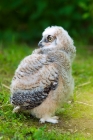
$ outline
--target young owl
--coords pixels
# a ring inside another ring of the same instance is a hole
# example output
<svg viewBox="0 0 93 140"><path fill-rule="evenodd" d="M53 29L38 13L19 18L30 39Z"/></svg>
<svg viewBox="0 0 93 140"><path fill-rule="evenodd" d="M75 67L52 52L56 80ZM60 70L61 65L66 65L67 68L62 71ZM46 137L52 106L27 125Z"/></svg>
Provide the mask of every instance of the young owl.
<svg viewBox="0 0 93 140"><path fill-rule="evenodd" d="M71 66L72 68L72 63L76 53L76 50L73 44L73 41L66 31L61 27L55 26L50 27L46 28L42 35L42 40L37 44L40 48L34 51L33 53L22 60L17 69L11 83L11 103L14 107L13 112L23 111L27 111L29 112L36 117L39 118L41 123L47 122L54 123L58 123L58 117L54 116L56 111L58 107L64 103L73 92L74 86L74 79L73 81Z"/></svg>

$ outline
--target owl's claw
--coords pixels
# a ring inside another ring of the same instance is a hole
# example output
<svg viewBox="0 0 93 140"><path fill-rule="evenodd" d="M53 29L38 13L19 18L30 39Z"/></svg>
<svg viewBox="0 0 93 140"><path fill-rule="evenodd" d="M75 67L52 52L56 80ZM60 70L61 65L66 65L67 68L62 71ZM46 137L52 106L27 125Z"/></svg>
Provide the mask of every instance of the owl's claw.
<svg viewBox="0 0 93 140"><path fill-rule="evenodd" d="M42 118L40 119L40 123L42 123L49 122L54 124L58 123L59 116L58 118L58 116L55 116L47 118Z"/></svg>
<svg viewBox="0 0 93 140"><path fill-rule="evenodd" d="M20 107L21 106L17 106L13 109L13 113L17 113L19 111Z"/></svg>

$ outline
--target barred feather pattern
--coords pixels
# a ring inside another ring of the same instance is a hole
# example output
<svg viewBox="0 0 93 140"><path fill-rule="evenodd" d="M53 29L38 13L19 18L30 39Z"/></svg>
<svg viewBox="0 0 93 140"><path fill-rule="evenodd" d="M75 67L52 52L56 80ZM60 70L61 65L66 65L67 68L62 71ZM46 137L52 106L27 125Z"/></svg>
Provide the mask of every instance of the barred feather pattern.
<svg viewBox="0 0 93 140"><path fill-rule="evenodd" d="M31 109L41 104L46 98L51 90L55 90L58 84L58 71L55 67L56 64L54 63L53 65L53 60L45 55L37 55L33 54L24 59L19 66L15 73L15 75L12 82L11 88L11 92L13 93L11 97L11 103L15 105L19 105L24 109Z"/></svg>

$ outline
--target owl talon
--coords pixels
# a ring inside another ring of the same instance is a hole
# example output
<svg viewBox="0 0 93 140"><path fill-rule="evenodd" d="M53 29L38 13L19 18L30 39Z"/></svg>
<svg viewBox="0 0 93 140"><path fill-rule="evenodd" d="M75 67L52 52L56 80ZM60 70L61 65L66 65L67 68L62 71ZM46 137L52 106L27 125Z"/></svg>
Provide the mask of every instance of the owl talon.
<svg viewBox="0 0 93 140"><path fill-rule="evenodd" d="M17 113L19 111L20 107L21 106L17 106L13 109L13 113Z"/></svg>
<svg viewBox="0 0 93 140"><path fill-rule="evenodd" d="M53 117L45 119L43 118L40 119L40 123L42 123L49 122L54 124L58 123L58 117L56 116Z"/></svg>
<svg viewBox="0 0 93 140"><path fill-rule="evenodd" d="M45 123L45 119L43 118L41 118L40 121L40 123Z"/></svg>
<svg viewBox="0 0 93 140"><path fill-rule="evenodd" d="M51 118L58 120L60 118L58 116L54 116Z"/></svg>

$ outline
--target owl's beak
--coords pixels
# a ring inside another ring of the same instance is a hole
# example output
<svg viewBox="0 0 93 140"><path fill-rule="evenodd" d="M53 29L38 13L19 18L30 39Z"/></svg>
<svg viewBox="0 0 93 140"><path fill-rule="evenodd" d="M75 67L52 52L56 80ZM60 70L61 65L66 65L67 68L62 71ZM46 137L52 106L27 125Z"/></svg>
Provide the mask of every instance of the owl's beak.
<svg viewBox="0 0 93 140"><path fill-rule="evenodd" d="M38 46L42 48L43 46L41 40L38 44Z"/></svg>

